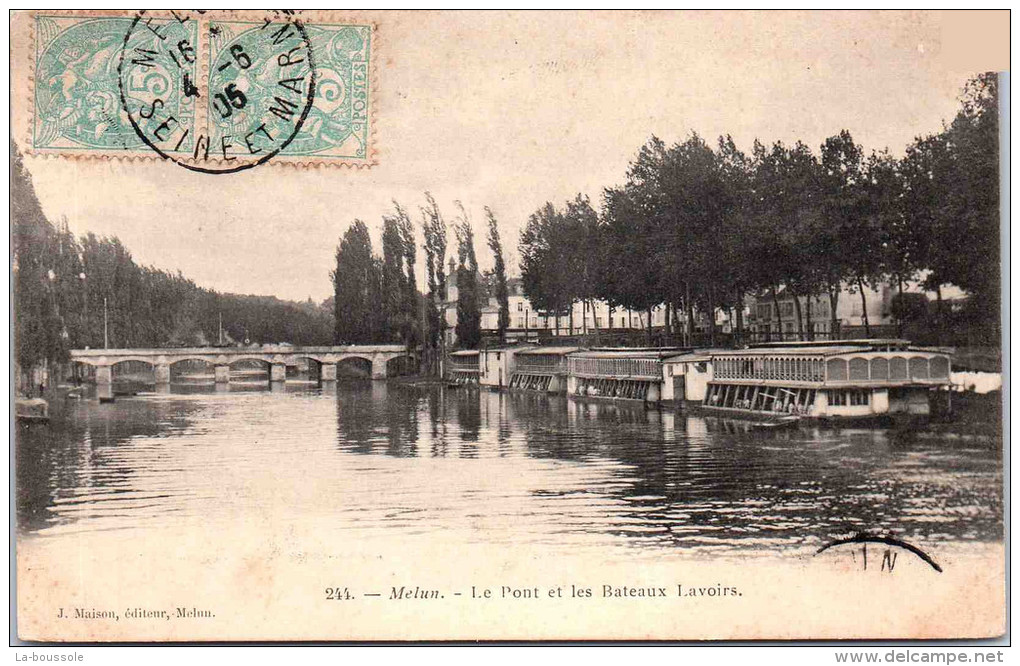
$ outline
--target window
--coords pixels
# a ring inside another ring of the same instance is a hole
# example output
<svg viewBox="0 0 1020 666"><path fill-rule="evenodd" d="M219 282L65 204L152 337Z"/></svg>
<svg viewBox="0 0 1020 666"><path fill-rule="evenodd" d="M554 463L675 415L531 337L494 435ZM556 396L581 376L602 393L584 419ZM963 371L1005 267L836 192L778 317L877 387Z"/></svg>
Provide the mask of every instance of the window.
<svg viewBox="0 0 1020 666"><path fill-rule="evenodd" d="M601 328L602 326L602 321L601 317L595 317L595 327L597 328Z"/></svg>
<svg viewBox="0 0 1020 666"><path fill-rule="evenodd" d="M523 304L522 302L518 302L517 305L517 311L519 312L523 311Z"/></svg>
<svg viewBox="0 0 1020 666"><path fill-rule="evenodd" d="M846 392L848 393L849 404L855 406L864 406L869 405L870 391L866 390L851 390Z"/></svg>
<svg viewBox="0 0 1020 666"><path fill-rule="evenodd" d="M622 316L619 321L619 325L622 329L626 327L626 319Z"/></svg>
<svg viewBox="0 0 1020 666"><path fill-rule="evenodd" d="M866 406L870 404L870 391L861 389L850 389L846 390L828 390L828 401L831 406Z"/></svg>
<svg viewBox="0 0 1020 666"><path fill-rule="evenodd" d="M520 328L524 328L524 318L522 317L518 317L517 320L517 327Z"/></svg>

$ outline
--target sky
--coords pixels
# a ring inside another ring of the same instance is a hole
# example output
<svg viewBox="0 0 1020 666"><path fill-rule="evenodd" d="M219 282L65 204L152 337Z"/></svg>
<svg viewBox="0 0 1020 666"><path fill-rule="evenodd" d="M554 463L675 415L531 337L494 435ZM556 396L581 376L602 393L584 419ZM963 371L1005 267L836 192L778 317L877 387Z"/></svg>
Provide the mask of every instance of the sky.
<svg viewBox="0 0 1020 666"><path fill-rule="evenodd" d="M426 190L434 194L447 220L454 218L454 200L462 201L474 224L477 252L483 270L493 263L484 240L484 205L492 208L500 222L511 269L517 268L517 238L529 215L547 201L560 204L582 192L598 205L603 188L623 183L629 162L652 134L672 144L696 132L713 143L719 135L730 133L740 148L749 150L753 141L803 141L816 151L825 138L846 128L867 151L887 148L898 156L916 136L937 131L957 113L959 91L970 75L995 64L975 55L974 44L996 43L1009 15L973 17L935 12L849 13L544 13L466 13L377 14L375 137L379 163L369 169L325 168L307 170L269 164L234 175L201 175L166 162L90 161L26 157L44 211L54 222L65 216L73 232L118 236L139 263L180 271L202 286L224 291L320 301L331 294L330 273L338 240L356 217L371 228L378 253L381 216L390 212L394 198L417 215Z"/></svg>

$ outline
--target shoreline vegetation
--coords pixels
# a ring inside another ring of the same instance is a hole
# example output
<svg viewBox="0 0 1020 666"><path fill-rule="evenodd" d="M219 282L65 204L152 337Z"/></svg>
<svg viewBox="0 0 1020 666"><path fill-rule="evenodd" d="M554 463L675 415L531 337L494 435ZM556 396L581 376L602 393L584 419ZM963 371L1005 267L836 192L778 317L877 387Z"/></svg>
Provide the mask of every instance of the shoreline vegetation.
<svg viewBox="0 0 1020 666"><path fill-rule="evenodd" d="M580 194L560 209L546 202L527 220L517 245L523 293L544 318L573 318L573 304L600 302L638 312L665 305L665 337L692 346L696 321L707 324L707 344L718 343L714 312L729 312L735 324L734 344L743 340L745 297L776 301L778 293L794 294L797 339L839 337L835 303L847 285L860 301L868 330L865 287L892 281L901 291L893 301L891 316L939 344L956 344L967 369L986 370L1001 362L998 188L998 80L991 72L966 82L958 115L939 132L918 137L899 159L884 151L867 153L845 129L825 140L818 154L804 144L755 143L750 153L741 152L727 134L713 148L695 133L671 146L653 136L632 160L623 185L606 188L598 206ZM180 273L138 265L117 238L72 235L65 219L54 225L43 213L21 154L11 141L13 245L14 352L20 386L33 387L32 370L67 362L70 349L93 347L177 347L218 341L228 344L287 342L297 345L398 342L419 350L421 376L437 375L444 353L482 345L480 307L491 295L499 304L498 337L504 342L508 325L506 257L495 213L485 207L486 243L493 254L494 271L479 272L471 214L458 200L454 217L447 221L429 192L415 214L393 201L393 212L382 217L382 256L374 254L366 223L354 220L337 246L332 297L321 303L284 301L274 297L226 294L199 287ZM902 285L915 280L939 295L934 311L921 312ZM811 302L828 299L833 323L826 333L812 330ZM968 297L949 306L941 299L946 284L960 288ZM419 248L424 251L425 285L415 283ZM452 285L456 284L456 326L449 324ZM647 316L649 344L653 326Z"/></svg>

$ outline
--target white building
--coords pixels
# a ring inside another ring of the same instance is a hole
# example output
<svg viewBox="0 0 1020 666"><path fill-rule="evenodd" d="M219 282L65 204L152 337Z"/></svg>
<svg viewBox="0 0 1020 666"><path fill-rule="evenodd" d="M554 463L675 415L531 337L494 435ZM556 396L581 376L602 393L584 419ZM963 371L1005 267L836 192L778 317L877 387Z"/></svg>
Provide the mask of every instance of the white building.
<svg viewBox="0 0 1020 666"><path fill-rule="evenodd" d="M647 326L647 312L615 308L611 309L605 301L597 301L592 309L587 303L574 303L571 329L571 316L567 313L560 314L558 318L553 314L535 309L525 295L520 278L509 278L508 285L509 322L507 337L511 340L536 339L539 334L559 336L582 335L596 330L624 330L629 329L644 330ZM446 344L452 348L456 343L457 304L458 292L455 266L451 258L447 280L447 298L443 303L443 313L446 324ZM494 295L489 297L486 304L482 306L480 326L483 333L494 334L498 331L499 304ZM652 309L652 328L665 327L665 306L659 306Z"/></svg>
<svg viewBox="0 0 1020 666"><path fill-rule="evenodd" d="M770 295L749 299L749 314L745 321L745 328L760 340L794 340L798 335L797 311L793 295L787 290L781 289L774 300ZM899 289L898 284L887 282L876 288L865 287L865 299L868 325L873 336L889 335L895 333L890 329L897 325L892 306ZM860 292L855 287L845 286L837 299L836 314L837 337L846 336L849 329L855 333L854 337L864 337L865 311ZM832 332L832 319L828 295L812 297L799 296L804 333L819 339L828 339ZM931 301L937 298L936 292L925 292L915 281L903 285L903 292L923 294ZM948 301L963 298L963 292L953 286L943 290L943 298Z"/></svg>

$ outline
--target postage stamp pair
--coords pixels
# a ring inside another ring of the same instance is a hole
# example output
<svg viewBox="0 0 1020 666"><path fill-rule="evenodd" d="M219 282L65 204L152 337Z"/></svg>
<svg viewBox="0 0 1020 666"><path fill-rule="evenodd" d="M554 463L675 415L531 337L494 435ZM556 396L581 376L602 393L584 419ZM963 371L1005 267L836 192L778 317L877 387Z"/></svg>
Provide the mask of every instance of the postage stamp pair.
<svg viewBox="0 0 1020 666"><path fill-rule="evenodd" d="M188 169L206 172L235 172L268 162L283 163L369 166L375 161L372 143L375 27L371 22L352 22L321 15L285 12L168 11L164 12L39 12L32 17L34 57L31 92L32 124L26 147L30 153L78 157L139 157L168 159Z"/></svg>

